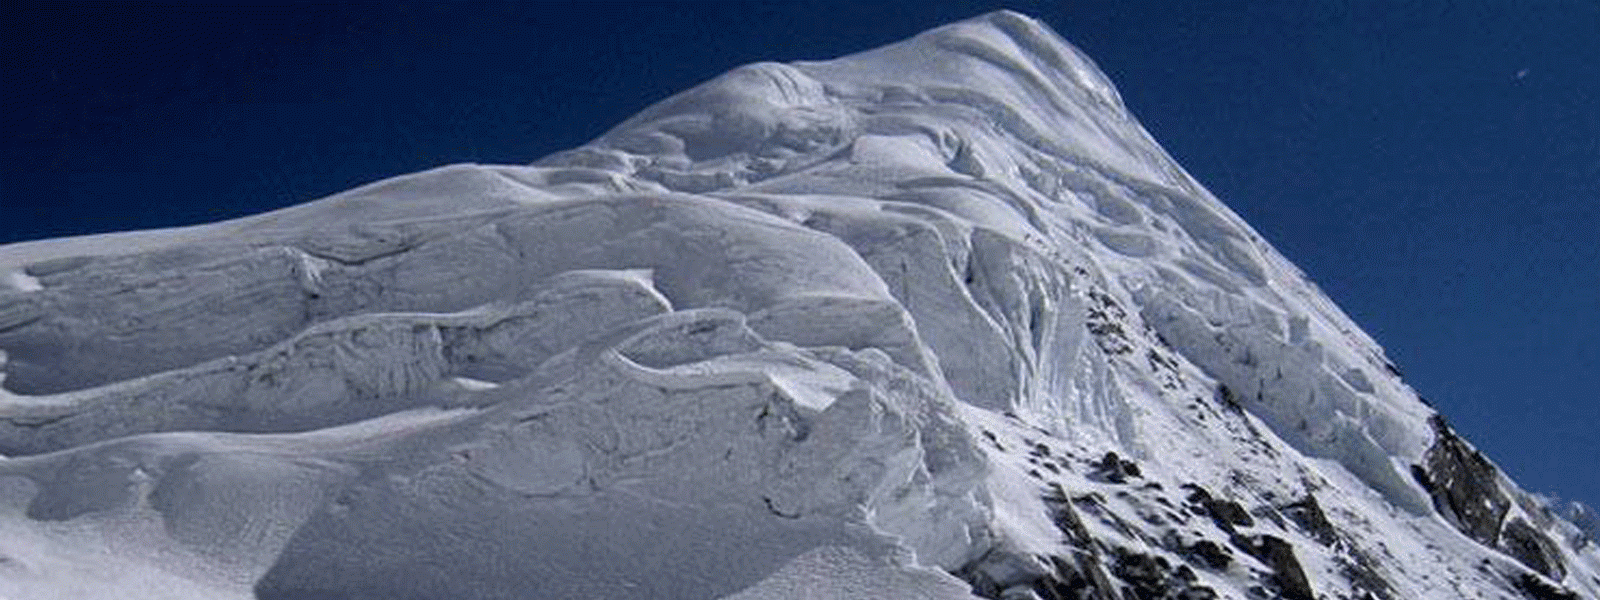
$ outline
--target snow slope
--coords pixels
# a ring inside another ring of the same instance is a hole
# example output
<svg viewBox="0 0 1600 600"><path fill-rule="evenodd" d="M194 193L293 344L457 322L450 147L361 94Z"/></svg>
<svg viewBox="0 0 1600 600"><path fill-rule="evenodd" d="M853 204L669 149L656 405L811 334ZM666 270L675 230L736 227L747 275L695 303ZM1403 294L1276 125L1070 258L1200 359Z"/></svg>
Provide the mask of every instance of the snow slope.
<svg viewBox="0 0 1600 600"><path fill-rule="evenodd" d="M524 166L454 165L386 180L289 209L197 227L28 242L0 248L0 576L2 598L1158 598L1593 598L1600 594L1600 556L1587 533L1511 482L1407 387L1381 349L1294 267L1169 158L1133 118L1093 63L1036 20L1000 11L835 61L747 65L653 106L587 145Z"/></svg>

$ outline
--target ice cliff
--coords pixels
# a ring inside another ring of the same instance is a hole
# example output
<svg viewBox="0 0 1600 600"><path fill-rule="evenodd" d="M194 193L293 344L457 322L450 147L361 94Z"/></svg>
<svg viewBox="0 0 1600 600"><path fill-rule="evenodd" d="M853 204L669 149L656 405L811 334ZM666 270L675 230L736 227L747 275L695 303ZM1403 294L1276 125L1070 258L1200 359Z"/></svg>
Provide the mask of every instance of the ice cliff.
<svg viewBox="0 0 1600 600"><path fill-rule="evenodd" d="M747 65L653 106L587 145L522 166L454 165L382 181L306 204L242 219L186 228L27 242L0 249L0 598L686 598L1326 599L1595 598L1600 592L1600 556L1588 534L1503 475L1408 388L1381 350L1301 273L1168 157L1135 120L1091 61L1036 20L1000 11L835 61Z"/></svg>

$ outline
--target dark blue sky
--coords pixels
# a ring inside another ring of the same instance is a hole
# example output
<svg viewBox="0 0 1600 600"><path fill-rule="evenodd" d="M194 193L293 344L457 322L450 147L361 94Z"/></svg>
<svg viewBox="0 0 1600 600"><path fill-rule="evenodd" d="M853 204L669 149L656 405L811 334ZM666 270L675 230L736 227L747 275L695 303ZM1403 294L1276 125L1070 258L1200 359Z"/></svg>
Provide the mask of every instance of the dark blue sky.
<svg viewBox="0 0 1600 600"><path fill-rule="evenodd" d="M602 3L361 3L348 6L64 3L11 2L0 28L4 125L0 130L0 241L212 221L290 205L383 177L452 162L523 162L584 142L652 102L745 62L833 57L894 41L940 24L1006 6L1040 17L1090 54L1115 81L1133 111L1180 162L1305 270L1386 348L1414 386L1525 487L1594 503L1600 499L1600 349L1600 0L1469 2L1434 0L938 2Z"/></svg>

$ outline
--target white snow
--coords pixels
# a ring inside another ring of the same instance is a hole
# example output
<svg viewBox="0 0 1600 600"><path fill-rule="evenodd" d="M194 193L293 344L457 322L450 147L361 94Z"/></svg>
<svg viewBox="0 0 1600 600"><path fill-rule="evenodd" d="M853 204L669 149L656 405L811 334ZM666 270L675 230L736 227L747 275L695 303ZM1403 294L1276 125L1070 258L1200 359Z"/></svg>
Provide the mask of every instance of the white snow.
<svg viewBox="0 0 1600 600"><path fill-rule="evenodd" d="M21 292L29 292L41 290L44 288L37 278L31 276L22 270L18 269L12 269L5 272L3 281L0 281L0 285L12 291Z"/></svg>

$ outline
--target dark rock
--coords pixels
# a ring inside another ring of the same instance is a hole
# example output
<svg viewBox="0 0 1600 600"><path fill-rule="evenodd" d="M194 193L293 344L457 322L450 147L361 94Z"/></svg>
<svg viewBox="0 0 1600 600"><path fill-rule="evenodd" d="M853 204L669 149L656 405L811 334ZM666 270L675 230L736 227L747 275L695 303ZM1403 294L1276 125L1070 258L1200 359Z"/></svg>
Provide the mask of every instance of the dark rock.
<svg viewBox="0 0 1600 600"><path fill-rule="evenodd" d="M1198 578L1186 565L1175 569L1165 558L1118 548L1111 573L1126 584L1123 596L1133 600L1167 600L1172 599L1195 600L1210 600L1218 597L1213 589L1193 583Z"/></svg>
<svg viewBox="0 0 1600 600"><path fill-rule="evenodd" d="M1142 477L1141 471L1135 462L1123 459L1116 452L1107 452L1095 466L1095 471L1090 475L1094 478L1118 484L1125 483L1128 479Z"/></svg>
<svg viewBox="0 0 1600 600"><path fill-rule="evenodd" d="M1351 585L1352 591L1360 594L1356 597L1362 600L1396 600L1392 585L1379 574L1375 561L1369 556L1357 549L1350 548L1347 556L1336 557L1341 573Z"/></svg>
<svg viewBox="0 0 1600 600"><path fill-rule="evenodd" d="M1232 562L1231 552L1226 548L1209 540L1203 540L1192 545L1181 548L1181 552L1184 556L1197 564L1212 570L1225 570Z"/></svg>
<svg viewBox="0 0 1600 600"><path fill-rule="evenodd" d="M1273 572L1272 583L1279 589L1276 597L1286 600L1317 600L1308 579L1293 552L1292 545L1280 538L1270 535L1249 536L1235 535L1230 541L1237 547L1258 559Z"/></svg>
<svg viewBox="0 0 1600 600"><path fill-rule="evenodd" d="M1502 522L1510 506L1510 501L1498 487L1496 469L1488 460L1458 437L1441 416L1435 415L1429 420L1436 433L1435 442L1424 457L1424 464L1413 468L1413 473L1421 486L1429 492L1436 510L1467 536L1487 546L1496 547Z"/></svg>
<svg viewBox="0 0 1600 600"><path fill-rule="evenodd" d="M1232 389L1225 385L1219 384L1217 394L1218 402L1227 409L1235 413L1242 414L1244 411L1238 397Z"/></svg>
<svg viewBox="0 0 1600 600"><path fill-rule="evenodd" d="M1527 573L1523 573L1513 581L1519 591L1531 600L1581 600L1579 595L1573 591L1558 587L1547 582L1536 576Z"/></svg>
<svg viewBox="0 0 1600 600"><path fill-rule="evenodd" d="M1031 583L1034 592L1043 600L1118 600L1115 590L1101 565L1100 554L1094 541L1064 490L1059 484L1051 483L1042 499L1051 512L1051 520L1062 534L1066 544L1074 549L1069 557L1053 556L1046 557L1054 571L1050 576L1039 578Z"/></svg>
<svg viewBox="0 0 1600 600"><path fill-rule="evenodd" d="M1117 562L1112 571L1114 575L1125 581L1143 584L1148 583L1150 587L1159 587L1170 567L1163 558L1137 553L1128 552L1120 553Z"/></svg>
<svg viewBox="0 0 1600 600"><path fill-rule="evenodd" d="M1529 568L1558 581L1565 577L1565 571L1557 545L1545 535L1522 519L1516 517L1507 524L1501 534L1501 548L1507 553Z"/></svg>
<svg viewBox="0 0 1600 600"><path fill-rule="evenodd" d="M1432 496L1437 488L1432 479L1425 468L1420 465L1413 464L1410 469L1413 477L1422 488Z"/></svg>
<svg viewBox="0 0 1600 600"><path fill-rule="evenodd" d="M1214 500L1206 506L1213 519L1236 526L1249 527L1254 525L1254 520L1248 512L1237 502L1221 500Z"/></svg>
<svg viewBox="0 0 1600 600"><path fill-rule="evenodd" d="M1235 527L1249 527L1254 525L1254 519L1244 507L1236 502L1218 499L1212 496L1209 491L1195 484L1184 484L1184 488L1191 492L1186 499L1191 505L1197 514L1210 517L1219 528L1229 532L1234 531Z"/></svg>
<svg viewBox="0 0 1600 600"><path fill-rule="evenodd" d="M1045 600L1118 600L1115 590L1094 556L1086 552L1078 553L1075 560L1054 556L1048 557L1055 570L1053 576L1035 581L1031 587L1036 595Z"/></svg>
<svg viewBox="0 0 1600 600"><path fill-rule="evenodd" d="M1042 499L1046 506L1051 512L1051 520L1070 544L1082 546L1091 543L1092 539L1062 487L1058 484L1051 483Z"/></svg>
<svg viewBox="0 0 1600 600"><path fill-rule="evenodd" d="M1282 507L1279 511L1298 527L1302 531L1325 546L1333 546L1338 540L1337 533L1321 508L1314 495L1308 493L1305 499Z"/></svg>

